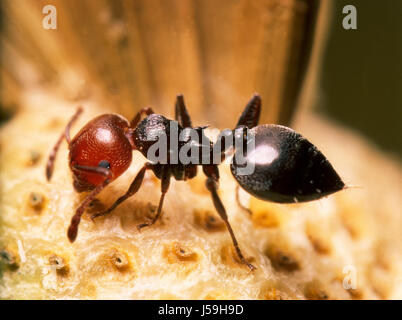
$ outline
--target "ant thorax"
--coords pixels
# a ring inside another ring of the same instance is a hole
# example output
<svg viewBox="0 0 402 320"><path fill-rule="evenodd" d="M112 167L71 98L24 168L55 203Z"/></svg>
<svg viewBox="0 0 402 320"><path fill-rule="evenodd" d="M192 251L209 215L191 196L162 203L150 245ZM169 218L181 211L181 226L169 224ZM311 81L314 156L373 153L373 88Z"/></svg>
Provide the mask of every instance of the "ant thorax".
<svg viewBox="0 0 402 320"><path fill-rule="evenodd" d="M253 134L246 128L241 127L234 130L226 129L219 133L216 139L216 143L212 142L205 132L207 126L188 128L183 128L177 121L171 120L159 114L152 114L142 120L133 132L133 137L135 148L141 152L151 163L157 164L206 165L220 165L225 158L225 152L231 149L237 149L238 163L244 163L240 156L246 154L251 151L254 144Z"/></svg>

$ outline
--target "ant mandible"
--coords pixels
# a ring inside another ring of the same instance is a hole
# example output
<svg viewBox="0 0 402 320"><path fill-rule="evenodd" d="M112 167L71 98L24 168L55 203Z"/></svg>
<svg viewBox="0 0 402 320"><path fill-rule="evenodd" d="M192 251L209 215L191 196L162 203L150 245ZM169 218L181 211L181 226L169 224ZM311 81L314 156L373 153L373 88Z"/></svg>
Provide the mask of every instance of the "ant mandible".
<svg viewBox="0 0 402 320"><path fill-rule="evenodd" d="M343 189L345 185L330 163L320 151L306 139L291 129L280 125L258 125L261 107L261 98L256 93L246 106L235 128L249 130L255 135L255 151L245 155L246 161L253 162L254 170L250 175L237 175L237 170L240 166L233 157L230 167L234 177L242 188L252 195L266 201L281 203L305 202L318 199ZM46 172L47 180L51 179L56 155L61 143L65 138L69 147L69 165L73 175L73 186L77 192L90 192L76 210L67 232L70 242L75 241L82 214L95 197L108 185L128 169L132 160L132 150L139 150L146 158L149 149L156 140L148 138L159 132L169 136L169 128L174 121L155 113L149 108L144 108L139 111L130 123L120 115L114 114L101 115L88 122L71 141L69 133L70 128L82 112L81 106L71 119L51 152L47 163ZM146 162L137 174L126 193L117 199L107 210L93 214L92 219L110 213L120 204L139 190L147 170L152 170L161 181L161 195L155 217L149 222L138 225L138 229L152 225L160 218L164 199L172 177L178 180L186 180L194 178L197 173L197 165L201 165L206 178L206 186L211 195L216 210L224 222L230 234L236 252L241 262L252 270L256 268L247 261L241 251L231 226L224 206L218 194L219 172L217 164L184 164L179 160L177 164L170 163L168 158L167 163L158 163ZM178 95L175 106L175 121L180 131L193 126L182 95ZM205 127L194 128L201 135ZM214 145L210 141L209 146L211 151ZM141 121L142 114L147 116ZM226 150L222 151L222 160ZM223 143L219 139L215 143Z"/></svg>

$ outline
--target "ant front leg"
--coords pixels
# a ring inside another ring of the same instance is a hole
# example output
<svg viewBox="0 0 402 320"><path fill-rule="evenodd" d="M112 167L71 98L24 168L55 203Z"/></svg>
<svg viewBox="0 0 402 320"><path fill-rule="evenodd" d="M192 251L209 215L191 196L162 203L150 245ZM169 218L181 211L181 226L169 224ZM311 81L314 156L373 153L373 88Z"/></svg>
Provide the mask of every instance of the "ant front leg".
<svg viewBox="0 0 402 320"><path fill-rule="evenodd" d="M255 270L257 268L247 261L241 251L239 245L235 236L232 228L228 220L228 216L227 215L226 210L218 194L218 190L219 172L217 165L207 165L203 167L203 171L207 177L206 184L207 189L210 191L214 205L218 213L223 220L230 234L234 246L237 254L241 262L242 263L248 266L251 271Z"/></svg>
<svg viewBox="0 0 402 320"><path fill-rule="evenodd" d="M168 190L170 184L171 172L169 165L163 165L162 169L161 180L161 192L162 192L159 203L156 215L155 216L151 221L147 223L143 223L137 226L138 230L140 230L145 227L153 225L161 216L164 198Z"/></svg>
<svg viewBox="0 0 402 320"><path fill-rule="evenodd" d="M98 194L108 185L113 178L112 172L108 168L98 167L82 166L76 165L73 168L78 171L96 173L105 176L105 180L99 185L94 189L93 189L76 210L76 211L71 221L67 234L70 242L74 242L77 236L78 231L78 227L82 216L85 210L92 201L96 196Z"/></svg>
<svg viewBox="0 0 402 320"><path fill-rule="evenodd" d="M151 108L147 107L143 108L135 115L135 116L130 123L130 128L134 129L137 126L141 119L141 117L143 114L147 115L154 114L154 112Z"/></svg>
<svg viewBox="0 0 402 320"><path fill-rule="evenodd" d="M75 113L68 123L65 129L54 146L49 156L48 161L46 167L46 176L49 182L51 178L54 170L54 164L57 153L61 144L64 139L66 139L67 143L70 144L70 137L69 132L72 125L78 118L80 114L81 114L83 110L82 107L78 107L77 111Z"/></svg>
<svg viewBox="0 0 402 320"><path fill-rule="evenodd" d="M145 174L146 170L151 168L153 166L149 163L145 163L143 167L141 169L137 174L126 193L115 201L112 206L107 209L107 210L96 213L91 216L92 221L93 220L98 217L106 215L113 211L115 208L127 199L137 193L137 192L142 184Z"/></svg>

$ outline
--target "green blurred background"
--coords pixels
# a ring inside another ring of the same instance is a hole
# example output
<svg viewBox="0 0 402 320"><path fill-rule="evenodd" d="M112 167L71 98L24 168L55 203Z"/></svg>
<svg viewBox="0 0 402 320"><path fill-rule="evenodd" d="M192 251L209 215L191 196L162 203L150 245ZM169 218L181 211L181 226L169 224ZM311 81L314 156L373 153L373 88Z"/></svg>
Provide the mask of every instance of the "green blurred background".
<svg viewBox="0 0 402 320"><path fill-rule="evenodd" d="M322 96L317 109L329 116L338 120L350 127L358 129L385 150L390 151L402 157L401 121L402 115L402 1L396 0L362 0L354 1L334 0L333 15L324 55L321 79ZM357 8L357 30L345 30L342 26L343 17L342 8L350 4Z"/></svg>

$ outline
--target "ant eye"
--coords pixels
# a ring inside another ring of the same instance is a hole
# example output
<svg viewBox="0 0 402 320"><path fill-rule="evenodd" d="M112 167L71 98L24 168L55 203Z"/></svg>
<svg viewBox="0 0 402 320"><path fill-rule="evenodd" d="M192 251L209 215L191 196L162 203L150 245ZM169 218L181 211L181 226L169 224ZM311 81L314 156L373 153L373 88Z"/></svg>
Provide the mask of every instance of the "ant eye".
<svg viewBox="0 0 402 320"><path fill-rule="evenodd" d="M105 169L110 169L110 164L109 162L105 160L101 160L98 165L98 167L107 168Z"/></svg>

